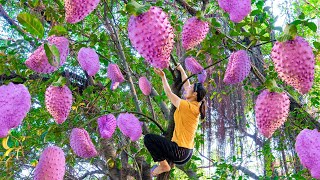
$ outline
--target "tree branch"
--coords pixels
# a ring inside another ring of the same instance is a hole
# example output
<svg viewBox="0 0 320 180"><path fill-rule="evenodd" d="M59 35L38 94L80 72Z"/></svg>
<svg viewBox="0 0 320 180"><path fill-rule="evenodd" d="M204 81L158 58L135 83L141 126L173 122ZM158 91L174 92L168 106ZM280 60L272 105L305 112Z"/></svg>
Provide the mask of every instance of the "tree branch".
<svg viewBox="0 0 320 180"><path fill-rule="evenodd" d="M202 0L203 4L201 10L204 11L205 11L209 2L209 0Z"/></svg>
<svg viewBox="0 0 320 180"><path fill-rule="evenodd" d="M189 14L193 16L195 16L197 11L188 4L188 3L183 0L175 0L178 4L188 11Z"/></svg>
<svg viewBox="0 0 320 180"><path fill-rule="evenodd" d="M0 3L0 16L4 18L10 26L13 26L17 31L23 35L31 36L32 37L29 33L24 30L16 23L15 24L15 20L14 22L5 11ZM35 46L34 42L30 41L27 42L29 42L31 46L35 47Z"/></svg>
<svg viewBox="0 0 320 180"><path fill-rule="evenodd" d="M102 115L106 114L107 113L115 114L126 113L130 113L139 115L144 117L148 119L152 122L159 128L162 133L165 133L165 131L159 123L150 117L142 113L133 111L119 111L115 112L109 111L103 111L99 114L97 114L97 116L87 121L79 127L84 127L94 121Z"/></svg>
<svg viewBox="0 0 320 180"><path fill-rule="evenodd" d="M80 177L79 178L80 180L84 179L88 176L95 174L106 174L103 172L100 171L102 170L94 170L96 171L91 171L86 173Z"/></svg>
<svg viewBox="0 0 320 180"><path fill-rule="evenodd" d="M66 77L73 87L78 87L80 92L81 92L89 85L85 82L87 82L87 79L85 79L82 77L74 73L66 71L61 72L61 76ZM17 74L13 72L12 71L10 75L2 74L0 76L0 82L4 80L10 80L16 78L21 78L23 82L25 82L29 80L33 80L40 79L43 81L47 81L51 78L40 76L42 75L36 74L32 74L27 77L24 77ZM100 84L95 85L95 86L103 89L104 87ZM77 82L72 82L71 79L75 81Z"/></svg>
<svg viewBox="0 0 320 180"><path fill-rule="evenodd" d="M260 179L259 178L259 176L258 176L254 173L246 168L242 166L232 166L238 170L242 171L243 173L256 180Z"/></svg>

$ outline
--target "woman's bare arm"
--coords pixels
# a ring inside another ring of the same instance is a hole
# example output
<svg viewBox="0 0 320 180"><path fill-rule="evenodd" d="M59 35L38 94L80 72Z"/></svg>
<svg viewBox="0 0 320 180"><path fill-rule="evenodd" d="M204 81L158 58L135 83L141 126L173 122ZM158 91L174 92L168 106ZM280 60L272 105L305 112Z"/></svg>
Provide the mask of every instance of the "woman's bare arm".
<svg viewBox="0 0 320 180"><path fill-rule="evenodd" d="M186 73L180 63L177 67L177 70L179 70L181 74L182 82L189 77L186 75ZM188 79L183 85L184 89L185 89L190 86L190 82Z"/></svg>
<svg viewBox="0 0 320 180"><path fill-rule="evenodd" d="M178 108L179 105L181 100L177 95L173 93L169 85L166 77L164 72L162 70L158 69L155 68L154 70L156 74L157 74L161 77L164 90L167 96L173 105Z"/></svg>

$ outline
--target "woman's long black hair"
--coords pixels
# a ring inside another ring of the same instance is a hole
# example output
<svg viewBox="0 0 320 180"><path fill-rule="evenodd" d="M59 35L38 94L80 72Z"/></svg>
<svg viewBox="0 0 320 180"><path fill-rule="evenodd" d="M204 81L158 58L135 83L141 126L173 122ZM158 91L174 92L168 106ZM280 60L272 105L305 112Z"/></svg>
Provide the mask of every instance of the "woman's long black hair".
<svg viewBox="0 0 320 180"><path fill-rule="evenodd" d="M205 113L206 109L205 104L205 100L204 98L206 94L206 92L205 88L204 88L202 83L195 83L194 86L194 92L197 92L197 101L200 102L201 102L200 108L199 108L201 116L201 119L204 119L205 117Z"/></svg>

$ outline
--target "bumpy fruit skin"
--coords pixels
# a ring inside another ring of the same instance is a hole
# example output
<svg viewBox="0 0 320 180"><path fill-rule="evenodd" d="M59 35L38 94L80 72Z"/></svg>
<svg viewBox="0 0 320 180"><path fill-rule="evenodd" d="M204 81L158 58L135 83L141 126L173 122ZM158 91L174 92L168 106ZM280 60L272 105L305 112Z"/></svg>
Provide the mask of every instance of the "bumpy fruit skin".
<svg viewBox="0 0 320 180"><path fill-rule="evenodd" d="M70 112L72 105L72 93L70 89L65 85L61 87L54 86L50 85L47 89L45 93L45 101L46 107L48 111L53 117L56 122L56 123L61 124L66 120Z"/></svg>
<svg viewBox="0 0 320 180"><path fill-rule="evenodd" d="M49 45L54 45L58 48L60 55L60 64L56 67L52 66L49 62L44 49L44 45L43 44L31 54L31 56L27 59L25 63L27 67L36 72L46 74L51 73L55 71L65 63L69 52L69 41L65 37L51 36L47 39Z"/></svg>
<svg viewBox="0 0 320 180"><path fill-rule="evenodd" d="M199 18L193 17L191 18L189 18L185 24L184 23L182 34L182 43L183 47L187 50L194 48L195 46L199 44L204 40L206 36L209 31L209 23L198 19Z"/></svg>
<svg viewBox="0 0 320 180"><path fill-rule="evenodd" d="M140 121L132 114L128 113L122 113L118 116L117 123L117 124L120 130L123 134L131 139L131 141L137 141L140 137L142 134L142 129Z"/></svg>
<svg viewBox="0 0 320 180"><path fill-rule="evenodd" d="M104 138L108 139L111 138L116 128L117 124L117 122L115 116L113 114L110 114L102 116L97 119L99 130L101 137Z"/></svg>
<svg viewBox="0 0 320 180"><path fill-rule="evenodd" d="M275 69L278 73L279 78L286 82L288 84L295 88L300 94L304 94L308 93L312 86L314 80L315 58L313 53L312 48L307 41L305 41L302 37L296 36L295 40L291 40L284 42L276 42L272 49L271 56L273 61L275 65Z"/></svg>
<svg viewBox="0 0 320 180"><path fill-rule="evenodd" d="M198 74L198 82L200 83L204 83L207 77L207 73L206 70L202 70L202 72Z"/></svg>
<svg viewBox="0 0 320 180"><path fill-rule="evenodd" d="M247 77L250 72L250 67L251 69L250 63L250 59L246 51L244 50L240 50L231 54L227 67L224 79L223 81L227 84L235 84L241 82Z"/></svg>
<svg viewBox="0 0 320 180"><path fill-rule="evenodd" d="M65 0L65 18L68 23L74 24L80 21L81 21L87 16L96 8L100 1L101 0Z"/></svg>
<svg viewBox="0 0 320 180"><path fill-rule="evenodd" d="M92 142L88 133L85 129L81 128L73 128L70 137L70 145L75 154L83 158L91 158L97 156L98 154L93 143Z"/></svg>
<svg viewBox="0 0 320 180"><path fill-rule="evenodd" d="M112 82L111 85L110 89L113 90L115 90L120 84L121 83L124 81L124 78L117 64L110 64L108 65L107 74L108 78L110 78Z"/></svg>
<svg viewBox="0 0 320 180"><path fill-rule="evenodd" d="M236 23L237 23L243 20L251 11L251 0L218 0L218 3L220 7L221 8L228 13L229 13L230 16L230 20Z"/></svg>
<svg viewBox="0 0 320 180"><path fill-rule="evenodd" d="M84 48L84 47L80 49L78 53L78 61L81 67L87 72L89 76L93 76L99 71L100 67L99 57L97 53L93 49L89 48Z"/></svg>
<svg viewBox="0 0 320 180"><path fill-rule="evenodd" d="M64 153L62 149L56 146L50 146L45 149L42 153L40 157L39 162L36 167L34 173L34 180L60 180L64 180L63 179L65 172L65 157Z"/></svg>
<svg viewBox="0 0 320 180"><path fill-rule="evenodd" d="M316 130L303 129L299 134L296 139L295 148L302 165L308 169L310 171L313 178L320 179L320 133L315 129Z"/></svg>
<svg viewBox="0 0 320 180"><path fill-rule="evenodd" d="M8 135L8 131L12 128L14 128L20 125L22 121L26 116L30 109L31 105L31 97L29 92L27 88L22 84L14 84L10 82L8 85L4 85L0 86L0 138L6 137Z"/></svg>
<svg viewBox="0 0 320 180"><path fill-rule="evenodd" d="M289 98L286 93L269 92L269 90L263 90L258 96L256 102L255 109L255 113L257 125L259 132L267 138L270 138L276 129L280 127L287 119L289 111L290 102Z"/></svg>
<svg viewBox="0 0 320 180"><path fill-rule="evenodd" d="M166 13L162 11L162 9L158 7L151 7L148 11L137 16L132 15L129 20L128 25L128 35L132 45L140 54L144 59L154 67L162 69L167 68L169 65L171 50L172 52L174 41L174 34L173 29L169 21Z"/></svg>
<svg viewBox="0 0 320 180"><path fill-rule="evenodd" d="M147 96L151 94L151 90L152 88L151 84L147 79L146 77L140 77L139 80L139 86L143 94Z"/></svg>
<svg viewBox="0 0 320 180"><path fill-rule="evenodd" d="M185 60L185 65L187 70L194 74L196 74L201 73L204 68L197 62L197 60L192 57L187 57Z"/></svg>

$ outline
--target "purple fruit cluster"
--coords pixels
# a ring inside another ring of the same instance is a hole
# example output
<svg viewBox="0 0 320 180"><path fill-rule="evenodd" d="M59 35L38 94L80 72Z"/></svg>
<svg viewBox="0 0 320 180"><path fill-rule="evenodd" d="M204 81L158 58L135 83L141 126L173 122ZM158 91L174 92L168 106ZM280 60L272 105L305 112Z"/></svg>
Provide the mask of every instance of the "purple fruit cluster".
<svg viewBox="0 0 320 180"><path fill-rule="evenodd" d="M50 146L45 149L42 153L39 160L34 172L34 180L43 180L47 179L58 180L63 180L65 172L65 166L66 166L64 153L62 149L56 146Z"/></svg>
<svg viewBox="0 0 320 180"><path fill-rule="evenodd" d="M162 69L169 67L170 55L173 48L174 38L174 34L173 29L169 21L167 14L163 12L161 8L157 7L151 7L148 11L140 15L136 16L132 15L129 20L128 25L128 35L132 45L146 61L150 63L154 67Z"/></svg>
<svg viewBox="0 0 320 180"><path fill-rule="evenodd" d="M152 88L151 84L146 77L140 77L139 80L139 86L144 95L148 96L149 94L150 96Z"/></svg>
<svg viewBox="0 0 320 180"><path fill-rule="evenodd" d="M312 48L306 40L301 37L297 36L294 40L289 40L285 42L276 42L272 49L271 56L275 66L275 68L278 73L279 78L286 82L288 84L295 88L300 94L304 94L308 93L311 88L313 84L314 79L315 63L315 59Z"/></svg>
<svg viewBox="0 0 320 180"><path fill-rule="evenodd" d="M310 171L313 178L320 179L320 133L317 129L311 130L307 129L303 129L299 134L296 139L295 148L302 165L308 169Z"/></svg>
<svg viewBox="0 0 320 180"><path fill-rule="evenodd" d="M82 20L87 16L96 8L100 1L101 0L65 0L65 16L66 22L74 24Z"/></svg>
<svg viewBox="0 0 320 180"><path fill-rule="evenodd" d="M111 85L111 90L115 90L120 84L121 83L124 81L124 78L117 64L110 64L108 65L107 74L108 78L110 78L112 82Z"/></svg>
<svg viewBox="0 0 320 180"><path fill-rule="evenodd" d="M0 138L6 137L8 135L8 131L12 128L14 128L20 125L22 121L26 116L30 109L31 105L31 97L29 92L27 88L22 84L17 84L9 83L8 85L4 85L0 86Z"/></svg>
<svg viewBox="0 0 320 180"><path fill-rule="evenodd" d="M51 65L49 62L44 49L44 45L42 45L32 53L30 57L26 60L25 65L26 63L27 67L34 71L38 73L45 73L43 74L51 73L55 71L66 62L67 57L69 53L69 41L65 37L51 36L47 39L49 45L54 45L58 48L60 55L60 64L56 67Z"/></svg>
<svg viewBox="0 0 320 180"><path fill-rule="evenodd" d="M192 57L187 57L185 60L185 65L187 70L194 74L197 74L202 72L204 68L197 62L197 60Z"/></svg>
<svg viewBox="0 0 320 180"><path fill-rule="evenodd" d="M130 138L131 141L137 141L140 137L142 134L142 129L140 121L132 114L128 113L121 113L118 117L118 119L117 124L122 133L126 136Z"/></svg>
<svg viewBox="0 0 320 180"><path fill-rule="evenodd" d="M102 138L106 138L107 139L111 138L116 128L117 124L117 122L115 116L113 114L109 114L107 115L101 116L97 121L99 129L100 134Z"/></svg>
<svg viewBox="0 0 320 180"><path fill-rule="evenodd" d="M46 107L48 111L53 117L56 122L56 123L61 124L66 120L70 112L72 105L72 93L70 89L65 85L61 87L50 85L47 89L45 93L45 101Z"/></svg>
<svg viewBox="0 0 320 180"><path fill-rule="evenodd" d="M290 101L288 95L285 93L270 92L269 90L264 90L258 95L255 106L255 113L256 121L259 132L267 138L270 138L276 129L278 129L287 119L289 112Z"/></svg>
<svg viewBox="0 0 320 180"><path fill-rule="evenodd" d="M195 46L199 44L204 40L206 36L209 31L209 23L201 20L195 17L191 17L193 18L189 18L185 24L184 23L182 34L182 43L183 47L187 50L194 48Z"/></svg>
<svg viewBox="0 0 320 180"><path fill-rule="evenodd" d="M88 133L85 129L81 128L73 128L70 137L70 145L75 154L83 158L90 158L94 157L98 155L98 153L95 148L94 144L92 142Z"/></svg>
<svg viewBox="0 0 320 180"><path fill-rule="evenodd" d="M229 13L230 19L232 21L236 23L237 23L243 20L251 11L251 0L218 0L218 3L221 8L228 13Z"/></svg>
<svg viewBox="0 0 320 180"><path fill-rule="evenodd" d="M83 70L87 71L87 72L89 76L93 76L99 71L100 67L99 57L97 53L93 49L89 48L81 48L78 53L78 61Z"/></svg>
<svg viewBox="0 0 320 180"><path fill-rule="evenodd" d="M246 51L244 50L240 50L231 54L227 67L225 75L223 81L224 82L227 84L235 84L241 82L249 75L251 66L250 65L250 59Z"/></svg>

